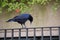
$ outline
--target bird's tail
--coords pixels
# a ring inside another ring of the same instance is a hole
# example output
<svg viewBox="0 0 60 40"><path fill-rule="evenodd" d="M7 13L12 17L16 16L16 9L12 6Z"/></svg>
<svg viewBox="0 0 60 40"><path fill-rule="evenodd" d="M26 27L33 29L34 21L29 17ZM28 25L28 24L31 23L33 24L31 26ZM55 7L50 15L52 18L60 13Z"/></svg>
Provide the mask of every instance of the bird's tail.
<svg viewBox="0 0 60 40"><path fill-rule="evenodd" d="M11 19L8 20L8 21L5 22L11 22L13 20Z"/></svg>

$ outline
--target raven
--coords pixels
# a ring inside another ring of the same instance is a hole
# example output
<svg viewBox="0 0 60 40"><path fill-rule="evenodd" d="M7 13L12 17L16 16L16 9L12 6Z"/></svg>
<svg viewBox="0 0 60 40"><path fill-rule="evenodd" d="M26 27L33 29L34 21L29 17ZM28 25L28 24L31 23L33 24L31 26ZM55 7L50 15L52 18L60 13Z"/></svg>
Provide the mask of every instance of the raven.
<svg viewBox="0 0 60 40"><path fill-rule="evenodd" d="M7 22L12 22L10 21L17 22L22 25L22 29L24 24L25 28L26 28L25 23L28 19L29 20L31 24L33 21L33 17L29 14L21 14L17 16L16 16L13 18L8 20Z"/></svg>

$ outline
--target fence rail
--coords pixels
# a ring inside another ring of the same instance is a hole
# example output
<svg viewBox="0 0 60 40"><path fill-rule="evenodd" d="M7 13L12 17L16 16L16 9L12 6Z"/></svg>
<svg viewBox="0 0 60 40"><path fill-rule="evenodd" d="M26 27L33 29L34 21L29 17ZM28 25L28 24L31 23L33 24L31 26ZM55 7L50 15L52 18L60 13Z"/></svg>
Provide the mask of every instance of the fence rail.
<svg viewBox="0 0 60 40"><path fill-rule="evenodd" d="M26 37L26 40L28 40L28 37L29 37L29 33L31 33L29 32L30 29L33 30L33 40L36 40L36 36L38 35L36 33L37 33L37 29L40 29L38 33L41 32L41 35L38 36L41 36L41 40L45 40L43 39L44 37L43 37L44 36L44 28L48 28L49 31L50 40L52 40L52 32L53 32L53 30L56 30L57 29L58 32L58 35L57 36L59 36L59 40L60 40L60 27L14 28L14 29L0 29L0 33L2 32L2 30L3 30L4 33L3 34L5 35L3 36L4 40L6 40L7 37L7 32L8 32L8 30L11 30L10 34L11 33L11 40L13 40L14 39L14 33L15 31L14 30L18 30L18 40L21 40L21 37L23 37L21 36L22 33L21 32L22 32L22 29L24 29L23 31L25 31L26 35L25 37ZM46 30L46 29L45 29ZM1 35L1 34L0 34ZM1 37L1 36L0 37Z"/></svg>

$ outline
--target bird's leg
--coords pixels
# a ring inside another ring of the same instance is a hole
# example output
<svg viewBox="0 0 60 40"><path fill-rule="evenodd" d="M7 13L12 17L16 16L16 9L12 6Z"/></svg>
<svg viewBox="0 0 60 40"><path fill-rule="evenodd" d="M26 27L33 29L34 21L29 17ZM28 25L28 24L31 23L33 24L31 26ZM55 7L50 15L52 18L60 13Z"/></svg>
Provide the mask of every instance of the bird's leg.
<svg viewBox="0 0 60 40"><path fill-rule="evenodd" d="M22 26L23 29L23 24L21 24Z"/></svg>
<svg viewBox="0 0 60 40"><path fill-rule="evenodd" d="M24 23L24 25L26 29L26 25Z"/></svg>

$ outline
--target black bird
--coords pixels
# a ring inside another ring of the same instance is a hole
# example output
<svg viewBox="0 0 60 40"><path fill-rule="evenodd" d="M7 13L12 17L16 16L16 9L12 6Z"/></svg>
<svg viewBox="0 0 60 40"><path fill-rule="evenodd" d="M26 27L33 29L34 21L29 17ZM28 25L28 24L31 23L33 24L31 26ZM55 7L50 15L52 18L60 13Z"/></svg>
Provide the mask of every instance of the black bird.
<svg viewBox="0 0 60 40"><path fill-rule="evenodd" d="M22 25L22 29L23 28L23 24L26 28L25 23L28 19L29 20L31 24L33 21L33 17L29 14L21 14L17 16L16 16L13 18L8 20L7 22L12 22L10 21L17 22Z"/></svg>

